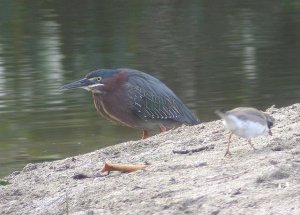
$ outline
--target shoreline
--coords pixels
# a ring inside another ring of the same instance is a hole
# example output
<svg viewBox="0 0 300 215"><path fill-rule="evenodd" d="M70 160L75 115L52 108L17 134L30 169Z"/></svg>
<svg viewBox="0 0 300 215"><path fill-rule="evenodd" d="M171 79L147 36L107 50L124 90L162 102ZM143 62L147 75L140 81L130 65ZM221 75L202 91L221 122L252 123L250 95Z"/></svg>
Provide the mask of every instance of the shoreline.
<svg viewBox="0 0 300 215"><path fill-rule="evenodd" d="M228 134L220 120L204 123L194 126L185 126L156 135L144 140L126 142L111 146L89 153L55 161L33 164L28 164L20 171L15 172L4 178L9 184L0 186L0 214L185 214L300 214L300 104L295 104L290 106L278 109L273 106L266 111L275 118L272 136L262 136L254 138L252 142L258 150L252 150L244 139L233 136L232 140L231 157L224 157ZM112 172L108 175L100 173L102 167L105 162L132 164L150 163L147 168L129 173ZM78 180L72 177L79 174L83 174L90 177ZM182 150L188 153L175 153ZM196 151L201 147L205 149Z"/></svg>

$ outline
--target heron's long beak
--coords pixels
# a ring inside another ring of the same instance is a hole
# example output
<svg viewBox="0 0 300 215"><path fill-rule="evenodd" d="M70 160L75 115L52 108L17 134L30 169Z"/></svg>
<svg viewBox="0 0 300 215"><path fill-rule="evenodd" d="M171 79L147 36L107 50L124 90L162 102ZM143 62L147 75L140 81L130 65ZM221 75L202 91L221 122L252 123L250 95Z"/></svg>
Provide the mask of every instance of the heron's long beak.
<svg viewBox="0 0 300 215"><path fill-rule="evenodd" d="M72 89L81 88L87 89L90 85L92 85L91 81L85 78L65 85L60 89L64 90L68 90Z"/></svg>

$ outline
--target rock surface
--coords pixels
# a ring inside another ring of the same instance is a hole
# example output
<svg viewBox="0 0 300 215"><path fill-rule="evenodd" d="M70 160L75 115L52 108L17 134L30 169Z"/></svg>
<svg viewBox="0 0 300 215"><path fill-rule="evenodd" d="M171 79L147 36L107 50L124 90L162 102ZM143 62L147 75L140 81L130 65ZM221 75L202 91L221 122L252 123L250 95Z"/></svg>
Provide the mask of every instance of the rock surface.
<svg viewBox="0 0 300 215"><path fill-rule="evenodd" d="M263 136L253 139L252 143L258 148L254 152L244 139L233 136L231 152L232 157L224 157L228 134L220 120L189 127L185 126L152 137L145 140L127 142L95 151L91 153L52 162L29 164L20 172L15 172L4 179L11 184L0 186L0 214L171 214L295 214L300 214L300 103L291 106L279 109L273 107L267 110L276 120L275 124L272 130L274 136ZM109 176L99 175L104 162L127 163L142 163L147 162L152 164L145 169L130 173L112 172ZM72 177L79 174L83 174L91 177L76 180ZM175 153L179 151L186 154Z"/></svg>

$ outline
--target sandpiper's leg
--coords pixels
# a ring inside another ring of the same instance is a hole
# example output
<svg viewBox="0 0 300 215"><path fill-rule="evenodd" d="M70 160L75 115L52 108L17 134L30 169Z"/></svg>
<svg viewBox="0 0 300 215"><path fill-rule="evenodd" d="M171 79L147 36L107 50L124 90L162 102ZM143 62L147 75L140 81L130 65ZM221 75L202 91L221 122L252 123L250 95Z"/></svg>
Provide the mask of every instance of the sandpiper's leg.
<svg viewBox="0 0 300 215"><path fill-rule="evenodd" d="M252 143L251 144L251 139L248 139L248 144L254 149L252 150L256 150L256 149Z"/></svg>
<svg viewBox="0 0 300 215"><path fill-rule="evenodd" d="M228 140L227 149L225 155L224 156L225 158L227 154L230 155L231 155L231 153L229 149L230 149L231 140L232 132L230 132L229 139Z"/></svg>
<svg viewBox="0 0 300 215"><path fill-rule="evenodd" d="M160 124L159 128L160 126L160 133L163 132L167 131L166 130L166 127L164 125Z"/></svg>
<svg viewBox="0 0 300 215"><path fill-rule="evenodd" d="M145 139L149 137L149 134L147 130L143 130L143 134L142 139Z"/></svg>
<svg viewBox="0 0 300 215"><path fill-rule="evenodd" d="M228 142L231 142L231 139L233 132L230 132Z"/></svg>

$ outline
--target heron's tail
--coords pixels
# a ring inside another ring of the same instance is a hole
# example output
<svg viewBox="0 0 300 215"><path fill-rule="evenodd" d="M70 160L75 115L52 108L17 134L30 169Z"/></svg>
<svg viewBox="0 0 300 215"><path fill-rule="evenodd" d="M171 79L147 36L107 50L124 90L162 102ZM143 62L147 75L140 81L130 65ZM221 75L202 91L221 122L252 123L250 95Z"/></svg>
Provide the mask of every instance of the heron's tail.
<svg viewBox="0 0 300 215"><path fill-rule="evenodd" d="M196 125L201 123L200 119L192 112L191 111L187 109L187 110L184 115L182 119L182 121L184 124L191 125Z"/></svg>

